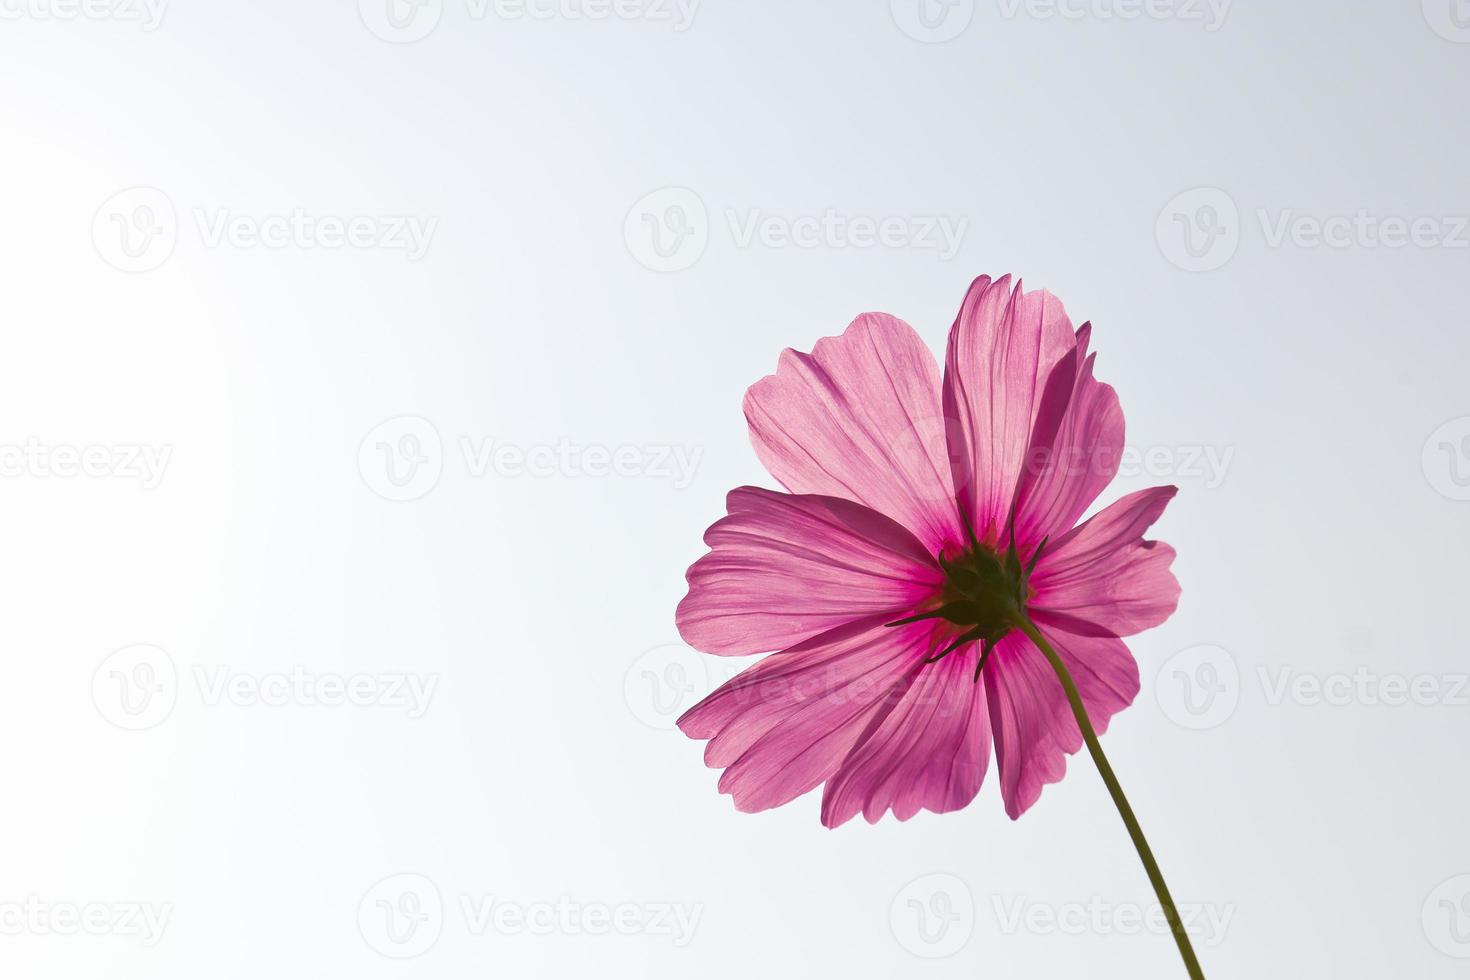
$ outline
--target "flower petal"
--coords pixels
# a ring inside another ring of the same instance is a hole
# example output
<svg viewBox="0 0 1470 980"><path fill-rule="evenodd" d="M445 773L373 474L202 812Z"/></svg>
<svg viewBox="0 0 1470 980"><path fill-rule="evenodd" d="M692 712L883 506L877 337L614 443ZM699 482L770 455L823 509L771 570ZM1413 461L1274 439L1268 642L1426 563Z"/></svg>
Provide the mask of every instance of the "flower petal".
<svg viewBox="0 0 1470 980"><path fill-rule="evenodd" d="M678 725L690 737L711 739L704 758L710 767L726 767L719 783L720 792L731 794L739 811L752 812L779 806L805 793L832 776L862 734L897 705L923 663L937 628L928 623L899 627L843 627L794 649L775 654L734 678L680 718Z"/></svg>
<svg viewBox="0 0 1470 980"><path fill-rule="evenodd" d="M950 432L949 452L955 489L979 539L991 545L1001 542L1041 403L1045 384L1054 367L1076 345L1072 326L1060 301L1046 291L1024 292L1019 281L1011 291L1009 275L994 281L984 275L972 284L950 333L943 385L943 410L954 422Z"/></svg>
<svg viewBox="0 0 1470 980"><path fill-rule="evenodd" d="M1046 659L1024 634L1012 632L999 642L984 673L1003 799L1007 814L1015 820L1035 803L1045 785L1060 780L1066 771L1065 755L1074 753L1082 746L1082 737L1059 680ZM1037 615L1035 622L1058 652L1076 684L1093 727L1100 734L1106 731L1111 716L1132 702L1140 687L1136 662L1122 641L1112 636L1082 636L1063 631Z"/></svg>
<svg viewBox="0 0 1470 980"><path fill-rule="evenodd" d="M1178 490L1174 486L1152 488L1125 496L1044 549L1031 579L1035 593L1029 605L1038 615L1050 615L1054 621L1075 620L1069 627L1075 631L1085 631L1080 624L1091 624L1114 636L1128 636L1163 623L1175 610L1181 589L1169 568L1176 554L1168 544L1143 539L1144 532L1156 521Z"/></svg>
<svg viewBox="0 0 1470 980"><path fill-rule="evenodd" d="M782 354L776 373L751 386L743 402L755 451L770 473L793 493L830 495L856 501L894 518L920 538L932 553L960 539L940 398L940 374L932 353L909 325L887 314L866 314L857 318L840 337L823 338L809 355L789 349Z"/></svg>
<svg viewBox="0 0 1470 980"><path fill-rule="evenodd" d="M1124 446L1124 419L1115 390L1092 376L1096 355L1086 355L1091 325L1086 323L1078 332L1075 353L1068 352L1053 370L1043 396L1016 499L1015 526L1017 541L1027 546L1069 530L1117 474Z"/></svg>
<svg viewBox="0 0 1470 980"><path fill-rule="evenodd" d="M974 681L974 666L980 650L977 642L924 667L893 710L874 722L824 788L822 822L834 828L861 812L869 823L876 823L889 808L900 821L913 817L921 808L943 814L963 807L976 797L989 762L991 735L983 687Z"/></svg>
<svg viewBox="0 0 1470 980"><path fill-rule="evenodd" d="M943 574L930 554L903 526L857 503L833 497L789 494L743 486L727 495L728 516L713 524L704 537L711 550L686 573L690 589L676 611L676 624L686 643L705 652L724 655L745 655L781 649L847 623L876 616L892 620L910 613L942 584Z"/></svg>

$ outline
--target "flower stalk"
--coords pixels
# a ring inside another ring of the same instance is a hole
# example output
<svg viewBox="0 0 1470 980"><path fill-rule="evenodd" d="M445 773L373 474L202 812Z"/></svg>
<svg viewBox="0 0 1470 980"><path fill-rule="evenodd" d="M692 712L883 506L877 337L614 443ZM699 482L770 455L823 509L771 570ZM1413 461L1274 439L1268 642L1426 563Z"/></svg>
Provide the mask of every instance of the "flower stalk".
<svg viewBox="0 0 1470 980"><path fill-rule="evenodd" d="M1045 656L1059 679L1089 751L1120 814L1164 911L1171 930L1191 980L1204 980L1204 976L1175 903L1136 817L1104 753L1075 684L1061 657L1025 613L1021 612L1016 617L1015 624Z"/></svg>

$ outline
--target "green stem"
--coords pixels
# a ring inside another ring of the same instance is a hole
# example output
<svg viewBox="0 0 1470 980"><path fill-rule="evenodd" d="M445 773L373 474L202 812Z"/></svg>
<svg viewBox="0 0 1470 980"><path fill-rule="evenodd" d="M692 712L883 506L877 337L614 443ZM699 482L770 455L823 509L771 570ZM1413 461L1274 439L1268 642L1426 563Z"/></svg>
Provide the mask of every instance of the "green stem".
<svg viewBox="0 0 1470 980"><path fill-rule="evenodd" d="M1061 682L1086 744L1120 814L1164 911L1191 980L1205 980L1178 911L1155 859L1129 803L1102 749L1074 682L1061 657L1023 612L1017 617L1016 624L1044 654Z"/></svg>

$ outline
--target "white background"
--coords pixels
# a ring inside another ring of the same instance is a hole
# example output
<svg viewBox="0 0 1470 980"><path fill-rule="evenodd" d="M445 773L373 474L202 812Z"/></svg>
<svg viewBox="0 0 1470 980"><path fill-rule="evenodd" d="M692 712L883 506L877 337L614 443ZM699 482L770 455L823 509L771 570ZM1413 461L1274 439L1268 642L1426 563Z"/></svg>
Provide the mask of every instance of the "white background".
<svg viewBox="0 0 1470 980"><path fill-rule="evenodd" d="M1445 3L1081 2L1066 5L896 0L671 4L492 6L433 0L390 21L385 0L219 4L0 0L0 263L5 337L0 366L0 602L6 631L0 722L6 760L0 827L0 972L9 977L1182 977L1170 939L1137 924L1153 897L1098 777L1084 758L1016 824L1005 818L992 777L967 811L824 831L814 795L765 815L738 815L671 718L735 667L678 648L672 612L728 488L766 479L747 443L739 398L788 345L804 349L867 309L904 316L938 349L971 277L1015 271L1095 323L1100 376L1119 387L1138 464L1104 495L1171 481L1183 490L1155 532L1178 548L1183 600L1169 623L1134 640L1144 691L1104 739L1180 902L1201 911L1196 942L1210 977L1463 977L1470 951L1465 580L1470 482L1466 243L1470 10ZM953 255L922 232L937 217L965 228ZM829 212L859 226L792 243ZM417 709L394 686L408 677L434 687ZM312 230L259 244L297 210ZM867 243L861 223L895 218L889 243ZM152 933L127 916L145 905L167 921ZM332 685L360 685L356 704L331 704ZM399 220L431 232L406 249Z"/></svg>

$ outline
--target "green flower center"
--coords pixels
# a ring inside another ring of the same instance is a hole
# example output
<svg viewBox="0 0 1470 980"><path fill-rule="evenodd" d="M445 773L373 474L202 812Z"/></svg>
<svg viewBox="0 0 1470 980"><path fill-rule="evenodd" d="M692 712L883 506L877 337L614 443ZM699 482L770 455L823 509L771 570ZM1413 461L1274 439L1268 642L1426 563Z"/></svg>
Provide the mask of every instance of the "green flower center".
<svg viewBox="0 0 1470 980"><path fill-rule="evenodd" d="M968 643L980 641L983 647L974 672L977 681L993 647L1024 620L1026 602L1030 595L1029 576L1047 542L1042 542L1024 567L1013 541L1003 555L984 545L972 541L970 549L953 559L940 555L936 558L945 574L945 583L935 597L936 604L912 616L887 624L898 626L922 620L940 618L965 629L949 646L926 660L932 664Z"/></svg>
<svg viewBox="0 0 1470 980"><path fill-rule="evenodd" d="M1028 590L1026 570L1009 554L1004 558L984 546L980 546L952 561L940 555L938 559L946 574L946 583L940 594L939 616L951 622L968 628L978 639L997 641L1009 632L1025 605Z"/></svg>

